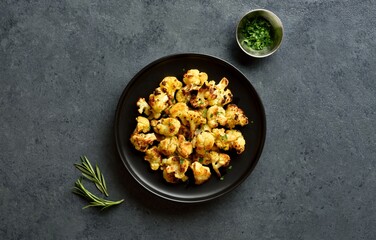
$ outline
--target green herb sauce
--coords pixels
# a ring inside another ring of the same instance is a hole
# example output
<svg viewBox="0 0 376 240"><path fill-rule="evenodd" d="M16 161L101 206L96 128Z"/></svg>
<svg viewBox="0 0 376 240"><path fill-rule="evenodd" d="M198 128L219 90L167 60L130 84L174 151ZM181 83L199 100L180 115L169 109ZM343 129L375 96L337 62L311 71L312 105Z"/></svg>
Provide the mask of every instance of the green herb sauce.
<svg viewBox="0 0 376 240"><path fill-rule="evenodd" d="M272 45L273 41L272 38L273 30L271 24L265 19L261 17L258 17L254 18L248 19L243 28L241 31L245 39L242 41L244 45L254 50L261 50L268 47Z"/></svg>

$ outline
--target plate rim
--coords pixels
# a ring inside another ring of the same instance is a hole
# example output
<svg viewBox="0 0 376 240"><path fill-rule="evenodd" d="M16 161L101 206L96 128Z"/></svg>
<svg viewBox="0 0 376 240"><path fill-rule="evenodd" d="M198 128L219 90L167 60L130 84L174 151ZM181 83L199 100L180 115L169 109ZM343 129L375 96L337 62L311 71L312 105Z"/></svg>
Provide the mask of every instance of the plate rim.
<svg viewBox="0 0 376 240"><path fill-rule="evenodd" d="M253 171L261 157L266 139L267 128L266 115L264 105L258 93L248 78L236 67L234 65L223 59L212 55L192 52L194 53L176 53L163 56L152 61L137 72L126 85L123 90L116 106L114 126L113 129L114 131L116 148L118 155L129 173L137 183L151 193L161 198L175 202L182 203L195 203L206 202L220 197L230 192L236 188L249 177L249 176ZM256 97L260 104L262 123L263 128L258 151L252 164L243 177L238 179L227 188L208 196L193 198L186 198L168 195L150 186L145 182L134 172L129 164L126 156L121 153L120 138L118 129L121 107L124 103L124 99L133 85L139 77L139 76L156 65L162 63L167 60L170 60L174 58L182 58L185 57L200 57L215 61L218 61L232 68L245 78L253 92L254 96Z"/></svg>

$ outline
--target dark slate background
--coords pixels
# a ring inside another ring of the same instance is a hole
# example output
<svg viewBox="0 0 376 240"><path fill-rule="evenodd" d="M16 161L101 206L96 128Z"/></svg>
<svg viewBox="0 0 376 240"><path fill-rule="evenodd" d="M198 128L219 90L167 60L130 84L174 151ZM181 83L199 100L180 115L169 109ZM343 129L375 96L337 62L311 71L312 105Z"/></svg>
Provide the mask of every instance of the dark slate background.
<svg viewBox="0 0 376 240"><path fill-rule="evenodd" d="M376 119L376 2L369 0L362 0L210 1L126 1L68 0L12 1L2 0L0 7L0 239L351 239L376 239ZM230 62L247 76L262 98L266 110L268 127L266 144L261 158L253 173L234 191L216 200L202 204L186 205L169 202L155 197L142 188L130 177L118 156L114 145L113 124L117 102L124 88L133 76L148 63L166 55L185 52L193 52L213 55ZM234 36L236 23L244 13L255 8L264 8L274 11L281 19L285 28L285 37L282 46L276 54L266 59L256 60L245 56L237 47ZM70 191L79 173L73 166L83 153L100 166L107 180L111 199L125 198L125 203L115 208L102 212L92 209L81 210L86 203Z"/></svg>

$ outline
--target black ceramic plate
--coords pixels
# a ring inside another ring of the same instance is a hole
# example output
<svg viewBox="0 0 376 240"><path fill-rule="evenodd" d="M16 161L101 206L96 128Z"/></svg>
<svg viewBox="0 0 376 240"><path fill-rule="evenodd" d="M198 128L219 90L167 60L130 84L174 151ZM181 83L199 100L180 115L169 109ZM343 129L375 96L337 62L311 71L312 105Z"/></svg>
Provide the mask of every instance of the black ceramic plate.
<svg viewBox="0 0 376 240"><path fill-rule="evenodd" d="M242 73L229 63L215 57L201 54L178 54L161 58L153 62L141 70L127 85L119 101L116 113L115 124L115 133L117 148L121 158L130 174L145 188L151 192L163 198L178 202L190 203L211 200L231 191L247 178L255 166L262 152L266 131L266 122L264 109L261 100L250 82ZM222 181L213 173L209 181L199 186L194 185L192 181L175 185L168 184L163 178L161 170L155 171L150 170L149 164L143 158L144 154L135 150L129 139L136 125L135 119L138 115L136 103L140 97L148 98L149 94L156 88L165 76L175 76L181 80L184 73L190 69L198 69L208 74L210 80L214 80L218 83L223 76L229 79L229 88L234 96L233 102L243 109L249 119L249 124L241 129L246 141L246 149L241 155L231 154L231 170L226 171Z"/></svg>

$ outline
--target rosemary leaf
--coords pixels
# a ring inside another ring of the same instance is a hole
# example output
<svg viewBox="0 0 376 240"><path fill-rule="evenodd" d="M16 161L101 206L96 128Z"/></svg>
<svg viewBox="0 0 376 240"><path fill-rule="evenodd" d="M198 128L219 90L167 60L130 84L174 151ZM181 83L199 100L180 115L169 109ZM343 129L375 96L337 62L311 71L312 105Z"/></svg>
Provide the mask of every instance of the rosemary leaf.
<svg viewBox="0 0 376 240"><path fill-rule="evenodd" d="M96 165L96 168L97 178L101 180L100 181L102 184L105 190L106 189L107 189L106 183L103 175L100 171L99 167Z"/></svg>
<svg viewBox="0 0 376 240"><path fill-rule="evenodd" d="M93 178L89 175L85 173L82 173L83 176L89 180L95 183L96 184L97 184L95 179Z"/></svg>
<svg viewBox="0 0 376 240"><path fill-rule="evenodd" d="M95 171L94 169L86 156L82 156L80 157L81 161L81 164L74 164L75 167L81 172L83 176L94 183L98 189L100 191L106 196L108 196L107 188L105 182L103 174L100 171L99 167L96 165Z"/></svg>
<svg viewBox="0 0 376 240"><path fill-rule="evenodd" d="M118 201L113 201L104 199L97 196L93 194L85 188L83 184L82 183L82 178L80 178L75 182L75 186L72 191L72 192L84 198L89 201L89 204L83 207L83 209L85 209L91 207L101 207L101 211L109 207L114 206L120 204L125 200L123 199L122 199Z"/></svg>

